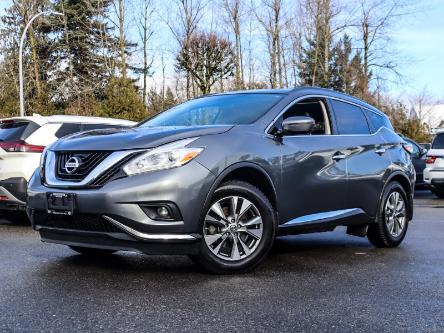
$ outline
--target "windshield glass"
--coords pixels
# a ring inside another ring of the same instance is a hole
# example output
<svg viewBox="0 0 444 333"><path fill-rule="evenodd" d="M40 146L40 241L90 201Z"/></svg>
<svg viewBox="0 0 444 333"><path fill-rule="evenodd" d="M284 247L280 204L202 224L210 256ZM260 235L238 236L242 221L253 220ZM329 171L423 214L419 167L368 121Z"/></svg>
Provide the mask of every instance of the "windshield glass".
<svg viewBox="0 0 444 333"><path fill-rule="evenodd" d="M266 93L249 93L245 94L219 95L204 97L192 100L179 105L152 118L140 124L141 127L178 126L220 125L236 125L249 124L255 121L268 111L274 105L286 95L281 94Z"/></svg>
<svg viewBox="0 0 444 333"><path fill-rule="evenodd" d="M444 133L440 133L442 134L437 134L434 140L432 145L432 149L444 149Z"/></svg>

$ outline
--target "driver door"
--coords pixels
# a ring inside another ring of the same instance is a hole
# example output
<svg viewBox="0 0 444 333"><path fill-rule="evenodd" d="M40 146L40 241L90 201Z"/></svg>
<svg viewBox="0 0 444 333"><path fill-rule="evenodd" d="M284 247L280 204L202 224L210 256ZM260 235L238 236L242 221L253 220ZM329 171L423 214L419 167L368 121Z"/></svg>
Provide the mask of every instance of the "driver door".
<svg viewBox="0 0 444 333"><path fill-rule="evenodd" d="M309 116L315 120L315 126L311 134L303 135L284 135L282 141L282 178L283 190L282 197L285 198L281 213L281 219L286 222L299 217L312 214L335 211L347 208L347 174L346 157L348 152L338 149L341 138L333 135L335 131L327 101L321 98L310 98L296 103L284 113L283 119L294 116Z"/></svg>

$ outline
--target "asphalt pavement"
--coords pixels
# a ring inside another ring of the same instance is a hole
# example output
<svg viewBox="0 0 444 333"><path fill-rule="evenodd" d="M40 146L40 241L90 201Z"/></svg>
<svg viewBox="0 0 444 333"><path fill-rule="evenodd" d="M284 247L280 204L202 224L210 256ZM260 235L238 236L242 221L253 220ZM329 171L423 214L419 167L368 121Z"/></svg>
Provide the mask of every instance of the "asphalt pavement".
<svg viewBox="0 0 444 333"><path fill-rule="evenodd" d="M41 243L37 234L27 224L12 224L4 220L0 221L0 332L169 332L174 331L211 332L250 332L444 332L444 200L437 199L427 190L416 194L414 222L410 224L406 239L400 247L395 249L374 249L366 239L346 235L343 227L329 233L291 236L277 240L272 253L264 263L253 272L245 275L223 276L210 275L197 268L186 256L148 256L132 253L120 253L104 258L86 258L63 246Z"/></svg>

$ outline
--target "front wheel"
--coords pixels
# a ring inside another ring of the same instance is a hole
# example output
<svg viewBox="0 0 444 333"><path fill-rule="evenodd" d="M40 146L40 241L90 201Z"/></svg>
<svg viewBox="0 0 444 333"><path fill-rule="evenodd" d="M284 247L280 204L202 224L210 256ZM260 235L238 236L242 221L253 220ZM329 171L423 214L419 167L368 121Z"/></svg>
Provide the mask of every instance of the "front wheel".
<svg viewBox="0 0 444 333"><path fill-rule="evenodd" d="M240 181L229 181L220 186L214 193L211 204L206 213L203 223L203 236L199 256L190 256L192 260L213 273L221 274L246 272L254 268L265 258L273 243L276 231L276 220L274 210L268 199L259 189L248 183Z"/></svg>
<svg viewBox="0 0 444 333"><path fill-rule="evenodd" d="M376 219L376 223L369 225L367 236L371 244L377 247L385 248L396 247L402 242L406 234L408 226L407 196L403 188L399 183L394 181L388 184L384 190L377 218Z"/></svg>

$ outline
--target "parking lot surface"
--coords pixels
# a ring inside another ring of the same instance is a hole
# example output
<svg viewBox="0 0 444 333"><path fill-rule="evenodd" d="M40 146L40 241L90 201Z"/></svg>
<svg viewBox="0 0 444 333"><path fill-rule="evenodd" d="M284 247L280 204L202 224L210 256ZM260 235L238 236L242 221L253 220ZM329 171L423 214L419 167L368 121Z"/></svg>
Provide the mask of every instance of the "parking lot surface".
<svg viewBox="0 0 444 333"><path fill-rule="evenodd" d="M237 331L376 332L444 332L444 200L436 199L428 190L416 193L415 216L402 245L395 249L374 249L366 239L346 235L342 227L331 233L291 236L277 240L272 253L266 261L253 272L245 275L217 276L204 273L185 256L149 256L122 252L108 257L86 258L63 246L41 243L37 234L27 224L12 224L5 220L0 220L0 332L32 331L59 332L108 332L127 331L131 332L188 331Z"/></svg>

